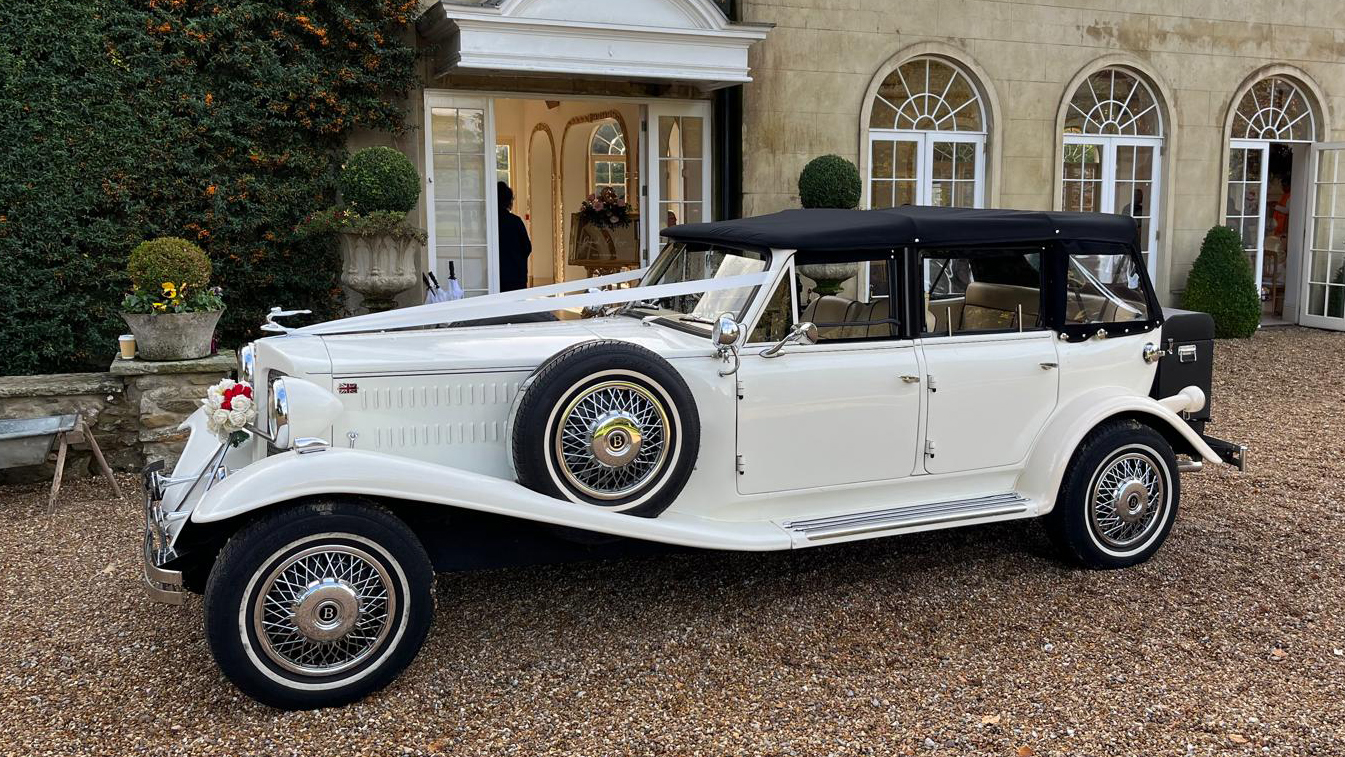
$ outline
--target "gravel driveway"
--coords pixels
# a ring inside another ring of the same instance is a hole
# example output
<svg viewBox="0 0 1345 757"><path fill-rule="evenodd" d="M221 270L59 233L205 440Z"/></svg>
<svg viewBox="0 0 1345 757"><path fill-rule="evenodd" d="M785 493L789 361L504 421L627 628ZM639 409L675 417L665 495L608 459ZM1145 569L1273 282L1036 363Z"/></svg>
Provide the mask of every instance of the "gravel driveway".
<svg viewBox="0 0 1345 757"><path fill-rule="evenodd" d="M1166 547L1144 567L1105 573L1062 569L1035 523L1019 522L782 554L692 554L440 577L436 626L415 664L390 689L345 709L303 713L269 711L238 694L217 672L203 638L199 600L177 609L148 603L139 585L140 504L107 502L97 481L80 481L64 491L58 529L42 515L45 493L36 486L0 490L0 754L206 754L716 755L935 754L1018 755L1345 754L1345 369L1345 334L1275 328L1248 342L1219 343L1213 434L1252 445L1249 474L1214 470L1184 477L1183 510Z"/></svg>

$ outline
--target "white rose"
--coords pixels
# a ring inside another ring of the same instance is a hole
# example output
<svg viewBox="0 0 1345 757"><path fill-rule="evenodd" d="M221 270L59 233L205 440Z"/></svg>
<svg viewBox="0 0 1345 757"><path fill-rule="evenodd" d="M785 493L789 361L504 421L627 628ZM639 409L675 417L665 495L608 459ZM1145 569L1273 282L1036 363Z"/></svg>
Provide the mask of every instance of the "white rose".
<svg viewBox="0 0 1345 757"><path fill-rule="evenodd" d="M253 401L249 398L242 395L238 395L233 398L231 405L233 409L246 412L253 408Z"/></svg>
<svg viewBox="0 0 1345 757"><path fill-rule="evenodd" d="M241 429L246 425L248 420L246 411L235 409L228 413L229 424L232 429Z"/></svg>
<svg viewBox="0 0 1345 757"><path fill-rule="evenodd" d="M230 420L230 412L223 409L215 409L212 414L212 420L219 426L227 426Z"/></svg>

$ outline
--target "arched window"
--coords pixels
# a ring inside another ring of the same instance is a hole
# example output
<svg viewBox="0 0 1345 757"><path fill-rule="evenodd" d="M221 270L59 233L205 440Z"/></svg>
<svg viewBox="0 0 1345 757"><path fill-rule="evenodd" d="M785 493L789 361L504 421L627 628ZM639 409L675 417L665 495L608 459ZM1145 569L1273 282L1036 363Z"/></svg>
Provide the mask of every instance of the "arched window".
<svg viewBox="0 0 1345 757"><path fill-rule="evenodd" d="M1142 251L1152 277L1156 268L1153 252L1156 248L1160 182L1160 162L1164 133L1164 126L1160 104L1149 84L1126 68L1110 67L1091 74L1070 94L1065 110L1062 156L1062 208L1066 210L1123 214L1133 216L1139 225Z"/></svg>
<svg viewBox="0 0 1345 757"><path fill-rule="evenodd" d="M869 156L869 180L866 189L868 206L875 208L915 205L978 207L984 205L984 175L987 117L980 93L969 75L950 61L926 56L905 62L882 81L874 97L868 128Z"/></svg>
<svg viewBox="0 0 1345 757"><path fill-rule="evenodd" d="M594 129L590 141L589 153L590 159L590 190L595 194L610 187L620 198L626 198L627 150L624 136L615 121L608 120L599 123Z"/></svg>
<svg viewBox="0 0 1345 757"><path fill-rule="evenodd" d="M1295 82L1280 76L1271 76L1257 82L1243 95L1234 113L1231 137L1237 139L1254 139L1281 142L1311 142L1315 136L1315 122L1308 98Z"/></svg>
<svg viewBox="0 0 1345 757"><path fill-rule="evenodd" d="M1295 165L1293 143L1313 142L1316 138L1316 124L1312 100L1296 81L1282 75L1273 75L1258 80L1242 94L1233 110L1229 127L1229 161L1225 200L1225 225L1238 232L1255 275L1258 288L1271 314L1282 315L1287 291L1287 265L1290 248L1299 246L1288 233L1291 174Z"/></svg>

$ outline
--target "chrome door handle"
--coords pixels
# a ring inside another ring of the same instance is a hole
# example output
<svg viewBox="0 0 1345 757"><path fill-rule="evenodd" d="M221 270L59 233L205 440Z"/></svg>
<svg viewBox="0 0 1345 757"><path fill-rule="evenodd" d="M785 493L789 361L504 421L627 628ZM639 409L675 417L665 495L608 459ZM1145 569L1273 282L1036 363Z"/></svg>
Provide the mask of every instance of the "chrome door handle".
<svg viewBox="0 0 1345 757"><path fill-rule="evenodd" d="M920 380L919 376L911 375L901 375L901 380L906 383L918 383Z"/></svg>
<svg viewBox="0 0 1345 757"><path fill-rule="evenodd" d="M1059 364L1056 362L1042 362L1038 365L1044 370L1049 370L1057 368Z"/></svg>

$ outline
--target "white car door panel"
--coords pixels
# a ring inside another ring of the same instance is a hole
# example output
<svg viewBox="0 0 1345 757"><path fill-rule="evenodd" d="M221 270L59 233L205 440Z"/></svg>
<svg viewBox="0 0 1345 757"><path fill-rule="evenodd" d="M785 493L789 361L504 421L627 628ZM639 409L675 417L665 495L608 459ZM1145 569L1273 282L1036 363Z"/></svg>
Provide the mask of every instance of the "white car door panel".
<svg viewBox="0 0 1345 757"><path fill-rule="evenodd" d="M912 475L918 455L922 384L910 379L921 375L915 346L909 340L877 343L798 345L784 348L776 358L763 358L752 347L744 351L738 377L740 389L737 430L740 460L739 493L751 494L895 479Z"/></svg>
<svg viewBox="0 0 1345 757"><path fill-rule="evenodd" d="M1024 461L1035 438L1056 407L1059 382L1058 360L1053 331L1036 331L1024 333L964 335L923 339L921 344L930 388L927 406L924 469L930 474L945 473L1011 465Z"/></svg>

